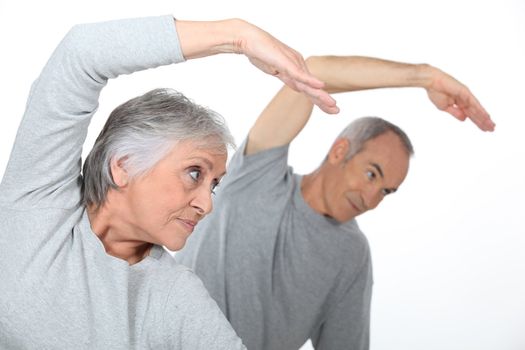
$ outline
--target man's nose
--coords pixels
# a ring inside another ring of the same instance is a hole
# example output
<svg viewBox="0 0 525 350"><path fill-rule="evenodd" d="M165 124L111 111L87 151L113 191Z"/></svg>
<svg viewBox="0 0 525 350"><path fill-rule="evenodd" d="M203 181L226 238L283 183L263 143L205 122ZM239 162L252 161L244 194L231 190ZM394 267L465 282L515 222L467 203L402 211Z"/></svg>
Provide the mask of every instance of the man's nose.
<svg viewBox="0 0 525 350"><path fill-rule="evenodd" d="M375 208L376 208L383 198L382 192L381 188L370 187L365 191L363 191L363 203L365 207L366 210L371 210Z"/></svg>

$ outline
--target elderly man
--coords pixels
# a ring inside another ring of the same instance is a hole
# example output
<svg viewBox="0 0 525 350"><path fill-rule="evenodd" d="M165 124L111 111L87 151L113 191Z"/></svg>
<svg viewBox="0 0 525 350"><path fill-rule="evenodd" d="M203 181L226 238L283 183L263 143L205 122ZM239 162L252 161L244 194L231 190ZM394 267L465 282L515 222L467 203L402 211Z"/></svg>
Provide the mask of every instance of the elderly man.
<svg viewBox="0 0 525 350"><path fill-rule="evenodd" d="M310 338L316 349L367 349L369 342L369 319L372 284L372 268L368 242L354 219L359 215L376 207L386 196L396 192L407 174L412 147L408 138L400 128L380 118L361 118L350 124L335 141L321 165L312 173L302 176L294 173L287 161L289 145L309 119L314 105L309 99L285 86L277 94L258 118L244 142L232 159L215 201L215 211L201 223L183 250L176 254L176 259L194 269L248 348L254 350L298 349ZM326 84L326 91L333 93L387 87L422 87L436 106L461 120L469 118L484 131L494 130L494 124L480 104L465 86L447 74L429 65L414 65L364 57L328 57L311 57L307 62L309 70Z"/></svg>

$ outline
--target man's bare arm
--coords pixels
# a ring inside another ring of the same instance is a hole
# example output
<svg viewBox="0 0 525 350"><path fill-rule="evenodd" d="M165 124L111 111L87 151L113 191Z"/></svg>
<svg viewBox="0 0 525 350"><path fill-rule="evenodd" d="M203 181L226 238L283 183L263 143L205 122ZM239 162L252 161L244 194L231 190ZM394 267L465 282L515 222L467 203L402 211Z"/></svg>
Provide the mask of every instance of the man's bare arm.
<svg viewBox="0 0 525 350"><path fill-rule="evenodd" d="M427 64L409 64L368 57L352 56L316 56L307 59L307 65L310 72L325 84L324 90L329 93L337 93L389 87L420 87L426 89L429 97L438 109L448 112L458 119L463 120L469 118L483 131L493 131L495 125L488 114L475 97L466 86L444 72ZM310 117L313 107L312 98L307 98L302 94L284 86L270 102L260 115L249 133L246 154L251 154L290 143L304 127Z"/></svg>

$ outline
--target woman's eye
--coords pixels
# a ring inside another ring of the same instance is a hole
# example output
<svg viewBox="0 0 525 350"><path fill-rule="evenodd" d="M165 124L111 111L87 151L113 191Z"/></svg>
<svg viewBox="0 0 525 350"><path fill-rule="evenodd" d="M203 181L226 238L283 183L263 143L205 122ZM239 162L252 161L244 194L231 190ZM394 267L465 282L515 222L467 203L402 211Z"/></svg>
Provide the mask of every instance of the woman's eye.
<svg viewBox="0 0 525 350"><path fill-rule="evenodd" d="M200 179L201 171L199 170L191 170L189 173L190 177L195 181L198 181L199 177Z"/></svg>
<svg viewBox="0 0 525 350"><path fill-rule="evenodd" d="M214 194L215 194L215 189L217 188L218 184L218 182L214 182L213 184L212 182L211 189L211 193Z"/></svg>

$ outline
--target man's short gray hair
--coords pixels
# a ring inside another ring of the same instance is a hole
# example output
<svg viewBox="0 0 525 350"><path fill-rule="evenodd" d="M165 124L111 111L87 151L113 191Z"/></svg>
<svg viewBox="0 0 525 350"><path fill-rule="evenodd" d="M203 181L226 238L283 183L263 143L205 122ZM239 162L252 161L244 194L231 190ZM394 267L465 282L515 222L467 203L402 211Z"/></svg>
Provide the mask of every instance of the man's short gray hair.
<svg viewBox="0 0 525 350"><path fill-rule="evenodd" d="M344 160L348 160L358 153L362 150L366 142L379 136L387 132L392 132L398 136L408 155L411 156L414 154L414 150L411 141L403 130L397 126L379 117L363 117L355 120L348 125L339 135L336 139L345 138L350 141L350 148Z"/></svg>
<svg viewBox="0 0 525 350"><path fill-rule="evenodd" d="M113 179L110 166L112 159L124 160L124 166L132 178L146 173L170 152L177 142L188 140L195 140L203 142L203 146L227 150L228 146L235 147L234 139L229 130L223 117L208 108L198 105L191 101L182 94L171 89L155 89L141 96L132 99L115 108L107 120L83 166L83 184L82 189L83 201L86 206L93 205L98 207L103 204L110 188L118 188Z"/></svg>

